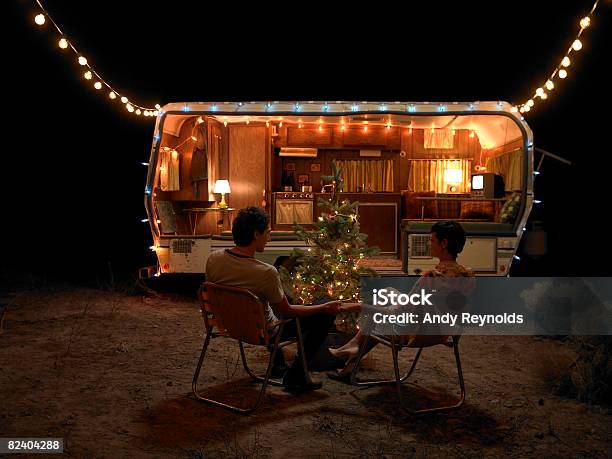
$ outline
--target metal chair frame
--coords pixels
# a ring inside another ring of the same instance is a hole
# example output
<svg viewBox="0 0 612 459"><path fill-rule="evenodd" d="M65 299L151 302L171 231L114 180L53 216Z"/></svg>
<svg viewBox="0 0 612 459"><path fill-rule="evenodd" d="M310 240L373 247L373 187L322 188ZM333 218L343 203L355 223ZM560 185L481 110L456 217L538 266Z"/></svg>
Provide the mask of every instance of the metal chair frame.
<svg viewBox="0 0 612 459"><path fill-rule="evenodd" d="M371 386L389 384L395 384L398 398L400 411L404 411L413 415L419 415L451 411L461 407L465 399L465 387L459 352L459 342L460 336L452 336L452 341L438 343L453 348L454 352L461 394L459 400L454 404L414 410L405 407L403 403L401 391L401 384L408 379L415 369L424 347L432 347L404 344L405 340L398 336L388 336L370 335L361 345L353 368L351 372L349 380L352 385L361 386ZM364 356L369 345L371 339L390 348L393 357L394 371L395 378L386 380L358 380L357 377L361 361ZM405 375L400 377L399 360L399 352L403 347L410 348L418 348L417 353L409 369Z"/></svg>
<svg viewBox="0 0 612 459"><path fill-rule="evenodd" d="M202 303L202 311L206 332L203 346L192 382L192 393L196 399L205 403L221 407L242 414L249 414L256 410L260 404L268 384L275 386L284 386L282 381L273 379L270 377L276 353L286 346L295 343L298 347L298 352L303 368L307 383L311 383L303 347L303 338L299 318L294 318L276 321L270 326L279 326L275 338L268 337L267 329L263 331L263 341L258 345L271 346L272 350L267 368L264 376L258 375L252 371L248 364L244 347L243 341L230 336L232 330L226 330L222 333L214 331L215 323L214 314L208 310L209 298L208 290L212 288L229 292L237 293L259 304L263 313L264 305L258 297L248 290L242 288L226 286L205 282L203 286L206 290L201 289L200 296ZM242 407L233 405L204 396L198 391L197 384L205 356L211 340L219 336L223 336L235 339L239 342L240 353L243 366L248 375L262 385L255 402L252 406ZM296 324L297 337L286 341L279 341L285 325L294 320Z"/></svg>

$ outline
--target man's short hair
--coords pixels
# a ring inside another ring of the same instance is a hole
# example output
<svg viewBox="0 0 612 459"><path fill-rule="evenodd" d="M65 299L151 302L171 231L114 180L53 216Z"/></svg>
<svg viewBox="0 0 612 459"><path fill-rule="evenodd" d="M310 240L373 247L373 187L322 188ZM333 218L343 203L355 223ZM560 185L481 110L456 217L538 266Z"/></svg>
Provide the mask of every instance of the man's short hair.
<svg viewBox="0 0 612 459"><path fill-rule="evenodd" d="M232 233L234 242L237 246L244 247L249 245L255 239L255 231L263 234L266 230L270 221L270 215L263 209L258 207L250 206L239 210L238 214L233 221L232 228Z"/></svg>
<svg viewBox="0 0 612 459"><path fill-rule="evenodd" d="M441 242L445 239L448 241L447 246L447 250L455 257L463 250L466 240L466 234L462 226L457 221L439 221L432 226L430 232L436 234L437 239Z"/></svg>

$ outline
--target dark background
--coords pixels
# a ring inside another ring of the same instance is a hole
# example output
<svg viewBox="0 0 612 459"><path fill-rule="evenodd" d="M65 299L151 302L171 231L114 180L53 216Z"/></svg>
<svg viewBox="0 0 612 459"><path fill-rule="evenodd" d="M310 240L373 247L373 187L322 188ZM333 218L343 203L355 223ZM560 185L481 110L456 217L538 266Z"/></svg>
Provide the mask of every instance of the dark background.
<svg viewBox="0 0 612 459"><path fill-rule="evenodd" d="M504 100L520 104L549 76L578 32L578 21L591 9L592 1L437 2L418 8L412 2L402 5L344 3L339 11L333 11L329 3L260 3L243 5L236 2L164 2L162 6L146 1L73 2L49 0L42 3L58 24L106 81L140 105L185 101L325 100L438 101ZM84 79L73 54L57 48L58 37L49 23L42 29L34 24L35 1L6 2L8 32L3 52L4 97L1 212L3 271L39 274L86 283L107 276L109 262L116 276L131 276L138 267L154 263L148 248L151 238L148 225L139 221L146 216L143 204L146 169L154 125L153 119L128 115L120 102L109 102L106 92L94 90ZM573 54L568 79L558 83L547 101L542 101L525 117L534 133L535 145L573 161L571 168L547 158L535 189L543 204L533 212L532 220L542 220L549 235L549 254L537 262L524 257L513 274L611 275L610 188L612 184L609 109L611 75L606 65L610 55L610 0L601 2L583 38L584 50Z"/></svg>

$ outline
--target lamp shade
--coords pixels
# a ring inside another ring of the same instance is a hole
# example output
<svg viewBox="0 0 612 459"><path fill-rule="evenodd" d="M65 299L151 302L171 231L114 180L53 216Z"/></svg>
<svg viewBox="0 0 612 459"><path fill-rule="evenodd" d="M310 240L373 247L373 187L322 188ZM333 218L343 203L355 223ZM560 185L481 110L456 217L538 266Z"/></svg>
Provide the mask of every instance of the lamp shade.
<svg viewBox="0 0 612 459"><path fill-rule="evenodd" d="M213 193L231 193L230 185L228 180L217 180L214 186Z"/></svg>

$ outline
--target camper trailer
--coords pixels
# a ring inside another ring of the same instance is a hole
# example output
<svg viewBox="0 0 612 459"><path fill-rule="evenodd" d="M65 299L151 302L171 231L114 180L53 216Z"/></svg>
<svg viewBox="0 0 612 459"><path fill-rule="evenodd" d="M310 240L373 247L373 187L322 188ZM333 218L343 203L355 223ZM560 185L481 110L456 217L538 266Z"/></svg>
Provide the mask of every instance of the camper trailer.
<svg viewBox="0 0 612 459"><path fill-rule="evenodd" d="M436 220L458 220L466 230L468 240L458 260L482 276L507 276L533 203L533 134L521 115L506 102L483 102L415 103L407 102L218 102L171 103L160 109L155 128L145 191L145 203L158 261L154 274L181 273L204 273L209 252L233 246L230 226L237 209L252 205L265 207L272 217L272 239L260 257L270 263L304 244L293 233L293 224L313 225L322 212L316 201L330 196L330 184L323 181L321 176L330 175L333 160L343 169L343 196L357 202L362 233L368 234L368 245L379 247L383 256L400 258L404 275L416 275L436 265L429 248L429 230Z"/></svg>

